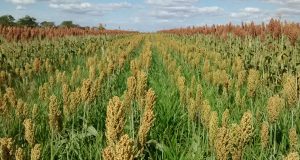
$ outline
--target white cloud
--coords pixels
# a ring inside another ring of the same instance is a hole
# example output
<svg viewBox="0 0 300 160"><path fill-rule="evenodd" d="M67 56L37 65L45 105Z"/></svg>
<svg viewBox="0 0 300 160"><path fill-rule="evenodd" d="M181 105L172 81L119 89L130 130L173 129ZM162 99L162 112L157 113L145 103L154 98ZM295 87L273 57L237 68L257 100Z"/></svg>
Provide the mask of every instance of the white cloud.
<svg viewBox="0 0 300 160"><path fill-rule="evenodd" d="M7 2L11 2L11 3L19 5L21 4L26 5L35 3L40 2L46 2L58 4L63 4L74 3L78 3L83 1L81 0L6 0Z"/></svg>
<svg viewBox="0 0 300 160"><path fill-rule="evenodd" d="M219 7L204 7L200 8L194 7L186 8L188 7L179 7L177 8L166 8L162 10L155 10L150 13L150 15L154 17L163 19L176 18L189 18L193 16L202 15L214 15L218 14L224 10Z"/></svg>
<svg viewBox="0 0 300 160"><path fill-rule="evenodd" d="M83 3L75 4L76 3L66 4L52 4L52 2L49 6L53 8L67 10L71 10L69 11L76 10L86 10L90 9L92 5L90 3L84 2Z"/></svg>
<svg viewBox="0 0 300 160"><path fill-rule="evenodd" d="M157 22L160 23L169 23L171 21L167 19L158 19Z"/></svg>
<svg viewBox="0 0 300 160"><path fill-rule="evenodd" d="M7 1L12 3L15 4L31 4L37 2L34 0L7 0Z"/></svg>
<svg viewBox="0 0 300 160"><path fill-rule="evenodd" d="M87 2L83 2L79 3L64 3L60 4L52 3L49 4L49 7L72 13L88 14L93 15L102 15L106 12L120 9L125 8L130 8L132 5L126 2L122 3L112 3L94 4Z"/></svg>
<svg viewBox="0 0 300 160"><path fill-rule="evenodd" d="M196 11L197 13L202 14L217 14L223 11L223 9L219 7L215 6L211 6L213 7L205 7L197 8Z"/></svg>
<svg viewBox="0 0 300 160"><path fill-rule="evenodd" d="M234 13L230 13L230 17L235 18L240 18L248 16L249 15L245 13L241 13L233 12Z"/></svg>
<svg viewBox="0 0 300 160"><path fill-rule="evenodd" d="M261 11L259 8L247 7L244 9L244 12L249 13L260 13Z"/></svg>
<svg viewBox="0 0 300 160"><path fill-rule="evenodd" d="M133 17L129 19L131 19L131 21L133 21L135 23L140 23L141 22L141 18L139 17Z"/></svg>
<svg viewBox="0 0 300 160"><path fill-rule="evenodd" d="M221 8L216 6L206 7L198 7L196 3L199 1L197 0L146 0L145 3L150 5L150 16L160 19L172 19L189 18L193 16L203 15L205 14L214 15L219 14L224 10Z"/></svg>
<svg viewBox="0 0 300 160"><path fill-rule="evenodd" d="M151 16L162 19L176 18L183 17L188 17L187 15L183 14L179 14L172 12L165 11L161 10L163 11L154 11L150 13L150 17Z"/></svg>
<svg viewBox="0 0 300 160"><path fill-rule="evenodd" d="M48 1L52 3L61 3L59 4L66 3L64 4L68 3L72 3L81 2L81 0L39 0L42 1Z"/></svg>
<svg viewBox="0 0 300 160"><path fill-rule="evenodd" d="M261 0L268 3L272 3L278 6L279 8L271 12L271 13L273 16L274 17L283 17L288 18L288 19L292 17L299 16L300 14L300 0Z"/></svg>
<svg viewBox="0 0 300 160"><path fill-rule="evenodd" d="M281 16L288 15L296 15L294 16L299 15L300 15L300 10L296 9L288 8L281 8L277 9L276 13L279 15L283 15Z"/></svg>
<svg viewBox="0 0 300 160"><path fill-rule="evenodd" d="M300 0L263 0L263 1L271 3L275 3L284 5L285 4L289 4L287 5L292 4L300 4Z"/></svg>
<svg viewBox="0 0 300 160"><path fill-rule="evenodd" d="M132 6L131 4L126 2L114 3L95 3L85 2L82 0L5 0L7 1L17 5L16 8L18 10L24 9L23 5L27 5L36 3L41 2L47 2L50 8L59 9L66 12L75 13L85 14L94 15L102 15L106 12L124 8L128 8Z"/></svg>
<svg viewBox="0 0 300 160"><path fill-rule="evenodd" d="M258 16L261 16L267 13L266 11L262 11L261 9L252 7L247 7L243 9L242 9L238 12L234 12L230 13L230 17L235 18L246 18L250 19Z"/></svg>
<svg viewBox="0 0 300 160"><path fill-rule="evenodd" d="M198 2L198 0L146 0L147 5L148 4L162 6L176 6L180 5L183 6L187 5L191 5L196 2Z"/></svg>
<svg viewBox="0 0 300 160"><path fill-rule="evenodd" d="M272 3L283 6L288 8L292 8L300 10L300 0L261 0L268 3Z"/></svg>
<svg viewBox="0 0 300 160"><path fill-rule="evenodd" d="M21 5L18 5L16 8L16 10L25 10L26 8Z"/></svg>

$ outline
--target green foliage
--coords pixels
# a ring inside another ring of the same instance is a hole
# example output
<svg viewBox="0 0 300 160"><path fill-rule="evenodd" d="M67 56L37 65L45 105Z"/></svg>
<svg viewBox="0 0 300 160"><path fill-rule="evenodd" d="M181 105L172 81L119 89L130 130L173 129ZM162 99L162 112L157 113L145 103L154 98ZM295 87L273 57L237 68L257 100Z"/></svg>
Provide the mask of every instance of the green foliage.
<svg viewBox="0 0 300 160"><path fill-rule="evenodd" d="M79 27L79 25L74 24L73 21L63 21L60 25L60 27L72 28L73 27Z"/></svg>
<svg viewBox="0 0 300 160"><path fill-rule="evenodd" d="M11 26L15 25L14 20L15 22L15 18L11 15L4 15L0 17L0 26Z"/></svg>
<svg viewBox="0 0 300 160"><path fill-rule="evenodd" d="M47 28L48 27L55 27L55 23L53 22L44 21L40 23L40 26L43 27Z"/></svg>
<svg viewBox="0 0 300 160"><path fill-rule="evenodd" d="M21 18L17 21L17 25L27 27L37 27L38 25L37 21L36 23L36 18L26 15L25 17Z"/></svg>
<svg viewBox="0 0 300 160"><path fill-rule="evenodd" d="M105 26L104 25L100 23L98 26L98 29L101 30L105 30Z"/></svg>

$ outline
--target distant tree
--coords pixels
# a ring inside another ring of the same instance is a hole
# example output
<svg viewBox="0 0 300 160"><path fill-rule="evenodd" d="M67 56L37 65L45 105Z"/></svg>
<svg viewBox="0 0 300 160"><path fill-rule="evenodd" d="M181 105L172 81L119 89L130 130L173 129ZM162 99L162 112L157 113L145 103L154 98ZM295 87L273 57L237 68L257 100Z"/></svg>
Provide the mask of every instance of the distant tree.
<svg viewBox="0 0 300 160"><path fill-rule="evenodd" d="M51 27L55 27L55 23L53 22L44 21L40 23L40 26L43 27L47 28Z"/></svg>
<svg viewBox="0 0 300 160"><path fill-rule="evenodd" d="M0 25L5 26L11 26L15 25L14 20L15 22L15 18L13 16L9 15L4 15L0 17Z"/></svg>
<svg viewBox="0 0 300 160"><path fill-rule="evenodd" d="M73 24L73 21L64 21L59 25L62 27L72 28L73 27L81 27L79 25Z"/></svg>
<svg viewBox="0 0 300 160"><path fill-rule="evenodd" d="M36 18L28 16L27 14L25 17L21 18L17 21L17 24L21 26L32 27L37 27L38 25L37 21L36 23Z"/></svg>
<svg viewBox="0 0 300 160"><path fill-rule="evenodd" d="M90 26L81 27L84 29L89 30L92 28Z"/></svg>
<svg viewBox="0 0 300 160"><path fill-rule="evenodd" d="M98 29L101 30L105 30L105 29L104 25L100 23L98 26Z"/></svg>
<svg viewBox="0 0 300 160"><path fill-rule="evenodd" d="M80 25L76 24L74 24L74 27L78 28L82 28Z"/></svg>

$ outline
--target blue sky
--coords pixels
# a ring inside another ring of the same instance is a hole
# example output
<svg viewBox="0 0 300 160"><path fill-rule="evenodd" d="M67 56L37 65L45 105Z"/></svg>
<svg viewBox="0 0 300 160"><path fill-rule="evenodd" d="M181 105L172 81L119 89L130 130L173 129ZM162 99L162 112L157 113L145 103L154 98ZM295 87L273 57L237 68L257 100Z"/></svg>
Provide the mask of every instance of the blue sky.
<svg viewBox="0 0 300 160"><path fill-rule="evenodd" d="M154 31L164 29L189 26L198 25L224 24L229 22L236 23L255 21L256 22L268 21L272 17L295 22L300 22L300 0L129 0L125 1L121 0L0 0L0 15L11 14L17 19L26 15L36 17L39 22L46 20L53 21L58 25L64 20L71 20L75 23L84 26L96 26L101 22L111 29L121 29L145 31Z"/></svg>

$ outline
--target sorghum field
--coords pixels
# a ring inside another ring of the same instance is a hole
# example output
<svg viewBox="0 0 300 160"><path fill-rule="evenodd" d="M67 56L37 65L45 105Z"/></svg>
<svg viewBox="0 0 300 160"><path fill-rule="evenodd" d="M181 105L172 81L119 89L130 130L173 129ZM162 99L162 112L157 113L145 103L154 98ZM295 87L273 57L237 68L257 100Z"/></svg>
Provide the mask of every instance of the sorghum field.
<svg viewBox="0 0 300 160"><path fill-rule="evenodd" d="M300 106L299 96L300 92L300 30L300 24L286 23L272 19L268 24L223 25L166 30L155 33L143 33L119 31L98 31L79 29L38 29L11 27L0 27L0 150L1 160L58 160L124 160L143 159L198 160L207 159L228 160L254 159L271 160L276 159L299 160Z"/></svg>

